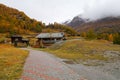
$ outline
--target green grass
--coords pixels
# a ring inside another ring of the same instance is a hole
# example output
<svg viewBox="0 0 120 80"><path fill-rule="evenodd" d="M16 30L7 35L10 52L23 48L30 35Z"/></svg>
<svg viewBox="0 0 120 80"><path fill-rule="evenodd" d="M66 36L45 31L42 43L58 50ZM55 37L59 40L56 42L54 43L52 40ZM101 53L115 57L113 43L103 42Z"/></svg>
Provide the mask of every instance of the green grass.
<svg viewBox="0 0 120 80"><path fill-rule="evenodd" d="M19 79L22 73L23 67L25 60L28 55L28 51L26 51L19 49L13 47L9 45L2 45L1 43L0 48L0 79L3 80L15 80Z"/></svg>
<svg viewBox="0 0 120 80"><path fill-rule="evenodd" d="M82 40L70 40L72 41L67 41L62 44L56 44L44 50L47 51L61 58L75 60L77 59L82 60L101 60L106 61L110 58L103 56L105 55L103 55L105 51L120 51L120 46L118 45L114 45L111 43L107 41L101 40L94 40L90 41Z"/></svg>

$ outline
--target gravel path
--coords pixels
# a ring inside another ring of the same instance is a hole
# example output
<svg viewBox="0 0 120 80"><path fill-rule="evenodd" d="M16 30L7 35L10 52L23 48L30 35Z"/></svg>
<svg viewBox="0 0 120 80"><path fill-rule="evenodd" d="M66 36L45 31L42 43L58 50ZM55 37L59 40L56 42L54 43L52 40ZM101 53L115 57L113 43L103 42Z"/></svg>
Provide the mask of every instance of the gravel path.
<svg viewBox="0 0 120 80"><path fill-rule="evenodd" d="M22 76L20 80L87 80L83 78L70 68L64 63L55 57L45 52L33 50L29 49L30 53L29 57L27 59L25 64L24 69Z"/></svg>
<svg viewBox="0 0 120 80"><path fill-rule="evenodd" d="M116 78L116 77L110 74L106 71L105 73L101 68L102 68L104 67L99 68L101 67L97 68L93 66L86 66L79 64L75 64L73 65L69 65L69 67L70 67L74 70L80 75L88 79L89 80L120 80L120 78ZM120 75L119 72L118 75ZM106 69L105 68L105 70L106 70Z"/></svg>

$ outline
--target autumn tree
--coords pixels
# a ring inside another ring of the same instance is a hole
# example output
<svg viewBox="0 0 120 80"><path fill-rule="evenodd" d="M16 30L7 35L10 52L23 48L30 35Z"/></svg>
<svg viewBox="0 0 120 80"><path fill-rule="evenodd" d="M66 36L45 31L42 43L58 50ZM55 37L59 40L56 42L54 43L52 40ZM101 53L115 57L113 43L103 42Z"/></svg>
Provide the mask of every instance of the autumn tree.
<svg viewBox="0 0 120 80"><path fill-rule="evenodd" d="M99 39L110 40L108 38L109 34L107 33L100 33L102 34L97 34L97 39Z"/></svg>
<svg viewBox="0 0 120 80"><path fill-rule="evenodd" d="M54 24L50 24L46 26L46 30L48 28L53 29L57 31L65 32L66 33L71 36L74 36L78 34L74 29L68 26L60 24L55 22Z"/></svg>
<svg viewBox="0 0 120 80"><path fill-rule="evenodd" d="M81 35L82 37L86 38L87 36L86 32L82 32Z"/></svg>
<svg viewBox="0 0 120 80"><path fill-rule="evenodd" d="M93 40L91 39L96 39L96 35L94 31L92 30L94 29L90 29L87 33L87 39Z"/></svg>
<svg viewBox="0 0 120 80"><path fill-rule="evenodd" d="M26 16L24 12L19 11L16 9L11 8L6 6L2 4L0 4L0 33L10 32L8 33L13 34L21 34L31 32L41 32L43 27L45 27L45 24L34 19L30 19L27 15Z"/></svg>
<svg viewBox="0 0 120 80"><path fill-rule="evenodd" d="M113 41L113 35L111 33L108 37L108 39L109 41Z"/></svg>

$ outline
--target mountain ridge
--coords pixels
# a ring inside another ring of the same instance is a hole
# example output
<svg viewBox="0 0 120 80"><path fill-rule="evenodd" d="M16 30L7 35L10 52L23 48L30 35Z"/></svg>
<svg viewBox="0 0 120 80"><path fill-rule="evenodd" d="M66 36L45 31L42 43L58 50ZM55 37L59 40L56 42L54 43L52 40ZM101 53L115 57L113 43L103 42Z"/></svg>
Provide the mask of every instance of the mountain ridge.
<svg viewBox="0 0 120 80"><path fill-rule="evenodd" d="M70 21L72 22L69 23L64 25L68 25L75 29L77 31L81 33L81 32L85 32L91 29L92 29L97 33L116 33L120 32L119 29L120 31L120 17L119 16L117 17L113 17L111 16L102 18L97 20L91 21L90 19L86 19L76 16ZM75 20L76 18L76 22Z"/></svg>

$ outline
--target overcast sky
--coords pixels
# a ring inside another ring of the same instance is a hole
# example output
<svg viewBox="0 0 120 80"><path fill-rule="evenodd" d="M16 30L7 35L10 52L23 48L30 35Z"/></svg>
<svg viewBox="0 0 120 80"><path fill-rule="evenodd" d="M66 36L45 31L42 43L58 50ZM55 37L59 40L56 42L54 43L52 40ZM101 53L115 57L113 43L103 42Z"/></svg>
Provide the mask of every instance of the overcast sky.
<svg viewBox="0 0 120 80"><path fill-rule="evenodd" d="M19 11L24 11L28 16L37 20L42 21L46 23L58 22L62 22L66 20L71 19L75 16L81 14L82 14L83 17L92 19L93 20L108 16L120 16L120 0L0 0L0 3L7 5L7 6L15 8L21 10Z"/></svg>

